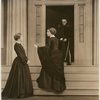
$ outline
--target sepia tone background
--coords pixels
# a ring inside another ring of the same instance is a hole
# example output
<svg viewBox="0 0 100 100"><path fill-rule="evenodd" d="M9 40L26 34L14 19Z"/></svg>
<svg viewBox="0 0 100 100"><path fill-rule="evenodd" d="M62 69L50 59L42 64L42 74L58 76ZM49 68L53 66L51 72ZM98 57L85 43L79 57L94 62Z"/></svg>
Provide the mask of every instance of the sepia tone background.
<svg viewBox="0 0 100 100"><path fill-rule="evenodd" d="M34 91L34 95L46 95L44 96L51 95L56 96L57 94L49 92L44 91L38 88L36 81L36 80L39 75L41 67L37 53L36 48L34 48L34 44L38 44L42 46L44 46L46 42L46 28L49 27L51 22L54 26L58 24L59 19L63 17L67 17L67 19L71 21L72 25L73 48L72 47L73 53L74 61L72 65L67 67L65 63L64 69L66 81L66 85L67 89L61 94L58 95L68 96L72 96L75 100L75 96L79 96L79 100L83 100L81 98L81 96L91 97L95 99L92 100L97 100L98 94L99 94L98 79L98 0L3 0L1 1L2 13L2 25L1 42L2 72L2 89L3 89L7 80L13 59L17 56L16 55L13 48L15 42L13 39L14 34L20 31L23 35L24 40L23 43L25 49L28 57L31 63L30 64L30 68L32 79ZM58 7L62 7L65 6L64 10L66 14L65 13L66 16L57 17L57 13L59 16L61 12L59 10L53 10ZM71 13L71 8L69 6L73 6L73 11ZM53 17L54 15L54 19L52 19ZM55 21L57 18L57 22ZM88 99L85 100L89 100L89 97ZM51 14L50 12L51 9Z"/></svg>

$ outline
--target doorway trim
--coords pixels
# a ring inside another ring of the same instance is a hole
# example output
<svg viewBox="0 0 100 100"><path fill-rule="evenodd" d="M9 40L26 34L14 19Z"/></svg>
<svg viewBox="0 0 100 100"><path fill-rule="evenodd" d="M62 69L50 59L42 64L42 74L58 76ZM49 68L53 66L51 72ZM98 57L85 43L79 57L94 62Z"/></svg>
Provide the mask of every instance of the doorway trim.
<svg viewBox="0 0 100 100"><path fill-rule="evenodd" d="M45 41L45 37L46 23L46 6L74 6L74 63L76 63L76 58L77 60L76 55L77 51L75 47L77 43L76 40L78 40L78 37L76 33L78 33L78 25L77 20L78 22L77 15L78 11L77 8L78 4L74 2L71 2L74 0L70 1L65 1L67 2L63 1L64 2L59 1L58 3L56 2L51 2L49 1L44 3L41 8L43 13L42 13L41 17L42 15L41 19L42 23L41 32L44 38L44 39L41 40L45 42L43 42L44 46L46 44ZM77 27L76 28L76 26L77 26Z"/></svg>

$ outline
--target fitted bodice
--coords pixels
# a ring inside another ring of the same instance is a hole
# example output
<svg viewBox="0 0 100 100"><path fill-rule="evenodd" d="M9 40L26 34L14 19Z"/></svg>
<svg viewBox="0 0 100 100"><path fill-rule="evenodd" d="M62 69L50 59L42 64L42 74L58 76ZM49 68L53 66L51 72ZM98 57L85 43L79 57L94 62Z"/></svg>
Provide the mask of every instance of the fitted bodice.
<svg viewBox="0 0 100 100"><path fill-rule="evenodd" d="M58 49L58 39L56 37L53 37L49 38L49 40L47 46L52 50Z"/></svg>

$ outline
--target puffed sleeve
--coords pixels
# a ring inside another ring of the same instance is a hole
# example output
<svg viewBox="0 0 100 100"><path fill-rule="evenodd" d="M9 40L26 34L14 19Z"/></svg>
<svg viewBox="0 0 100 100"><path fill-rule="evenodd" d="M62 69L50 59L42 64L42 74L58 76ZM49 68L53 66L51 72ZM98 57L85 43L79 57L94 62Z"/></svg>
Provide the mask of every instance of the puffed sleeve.
<svg viewBox="0 0 100 100"><path fill-rule="evenodd" d="M20 57L21 60L23 64L27 64L28 58L26 56L24 48L20 46L22 45L18 44L15 44L14 48L16 53L18 57Z"/></svg>

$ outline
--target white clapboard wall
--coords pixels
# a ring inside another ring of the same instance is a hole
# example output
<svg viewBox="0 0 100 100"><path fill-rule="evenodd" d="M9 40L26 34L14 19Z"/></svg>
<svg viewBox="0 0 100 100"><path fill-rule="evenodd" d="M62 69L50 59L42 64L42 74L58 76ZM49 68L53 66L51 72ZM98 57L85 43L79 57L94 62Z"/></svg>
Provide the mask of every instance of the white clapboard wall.
<svg viewBox="0 0 100 100"><path fill-rule="evenodd" d="M98 67L92 66L94 67L87 67L85 66L81 67L72 65L70 66L65 66L64 69L65 73L66 85L67 88L66 89L63 93L59 94L54 94L56 93L49 92L42 90L39 88L38 88L36 80L38 78L41 68L41 66L30 66L30 70L33 84L34 91L34 95L96 95L100 94L98 92L99 87L98 76ZM6 83L11 67L9 66L2 66L2 89L3 89Z"/></svg>

